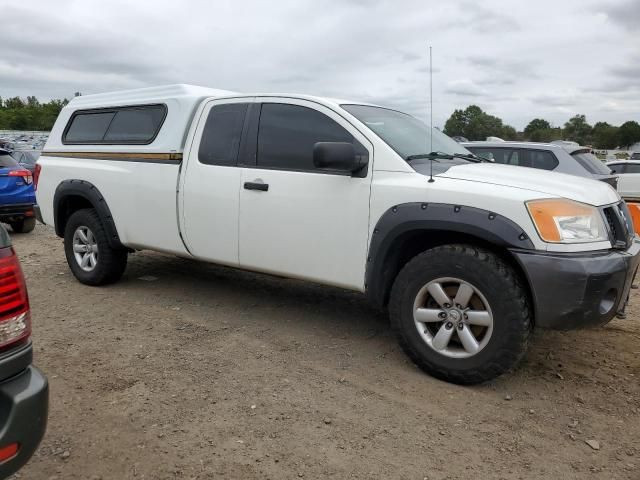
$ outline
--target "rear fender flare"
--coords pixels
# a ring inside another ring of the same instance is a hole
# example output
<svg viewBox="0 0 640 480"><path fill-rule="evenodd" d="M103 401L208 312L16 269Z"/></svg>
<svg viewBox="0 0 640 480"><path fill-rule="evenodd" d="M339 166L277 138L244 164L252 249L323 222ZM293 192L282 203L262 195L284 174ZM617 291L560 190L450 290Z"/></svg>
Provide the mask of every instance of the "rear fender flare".
<svg viewBox="0 0 640 480"><path fill-rule="evenodd" d="M98 189L88 181L72 179L62 181L56 189L54 196L54 218L56 234L60 237L64 237L64 229L67 218L63 218L67 213L60 208L66 197L81 197L88 201L97 212L107 233L111 248L120 249L126 248L122 244L112 215L105 199Z"/></svg>

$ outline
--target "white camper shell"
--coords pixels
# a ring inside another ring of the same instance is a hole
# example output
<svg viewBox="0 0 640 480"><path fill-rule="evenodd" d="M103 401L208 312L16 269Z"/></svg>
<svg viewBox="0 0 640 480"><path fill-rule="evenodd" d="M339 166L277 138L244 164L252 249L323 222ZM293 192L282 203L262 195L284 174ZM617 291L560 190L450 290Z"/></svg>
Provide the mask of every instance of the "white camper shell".
<svg viewBox="0 0 640 480"><path fill-rule="evenodd" d="M88 150L85 144L64 143L63 134L72 115L78 111L100 112L119 107L139 107L149 105L164 105L166 109L166 116L157 135L150 144L141 145L93 144L90 150L109 152L129 152L133 151L153 153L182 152L186 138L186 132L199 105L207 98L228 97L234 95L234 92L182 84L136 89L132 90L74 97L62 110L49 136L45 149L49 151L80 152Z"/></svg>

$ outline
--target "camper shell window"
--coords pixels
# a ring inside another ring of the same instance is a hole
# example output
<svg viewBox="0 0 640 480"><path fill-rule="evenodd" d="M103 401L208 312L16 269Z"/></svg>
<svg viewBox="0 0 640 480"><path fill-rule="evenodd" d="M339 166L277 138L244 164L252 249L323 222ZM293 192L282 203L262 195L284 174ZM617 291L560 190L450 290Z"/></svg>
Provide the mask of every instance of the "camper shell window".
<svg viewBox="0 0 640 480"><path fill-rule="evenodd" d="M105 144L109 145L128 144L146 145L152 143L156 137L166 117L167 107L163 104L148 105L84 110L79 110L73 113L64 131L62 140L64 144Z"/></svg>

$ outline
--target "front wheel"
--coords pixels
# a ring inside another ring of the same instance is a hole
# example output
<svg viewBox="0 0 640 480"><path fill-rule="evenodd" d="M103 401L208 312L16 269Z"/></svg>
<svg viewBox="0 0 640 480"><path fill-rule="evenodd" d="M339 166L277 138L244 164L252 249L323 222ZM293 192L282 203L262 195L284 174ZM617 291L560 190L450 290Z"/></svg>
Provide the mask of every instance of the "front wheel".
<svg viewBox="0 0 640 480"><path fill-rule="evenodd" d="M65 227L64 239L65 253L68 264L74 275L81 283L94 286L112 283L120 279L126 267L127 261L127 250L112 248L108 241L108 237L100 218L94 209L81 209L72 214Z"/></svg>
<svg viewBox="0 0 640 480"><path fill-rule="evenodd" d="M390 301L391 322L404 350L420 368L435 377L458 384L475 384L492 379L514 367L525 354L531 327L531 313L526 291L512 268L496 255L486 250L467 245L447 245L428 250L409 261L398 275L392 289Z"/></svg>

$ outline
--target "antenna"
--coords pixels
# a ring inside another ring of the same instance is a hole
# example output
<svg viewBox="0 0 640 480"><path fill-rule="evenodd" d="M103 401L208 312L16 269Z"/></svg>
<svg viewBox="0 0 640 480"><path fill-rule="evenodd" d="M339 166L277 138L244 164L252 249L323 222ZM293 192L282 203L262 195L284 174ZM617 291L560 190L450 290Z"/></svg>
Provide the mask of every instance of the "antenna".
<svg viewBox="0 0 640 480"><path fill-rule="evenodd" d="M429 139L429 152L433 152L433 145L432 141L433 133L433 92L432 59L432 46L429 46L429 63L430 85L430 95L429 99L430 109L430 115L429 132L430 136ZM433 174L433 163L434 159L432 157L430 164L430 177L428 183L434 183Z"/></svg>

